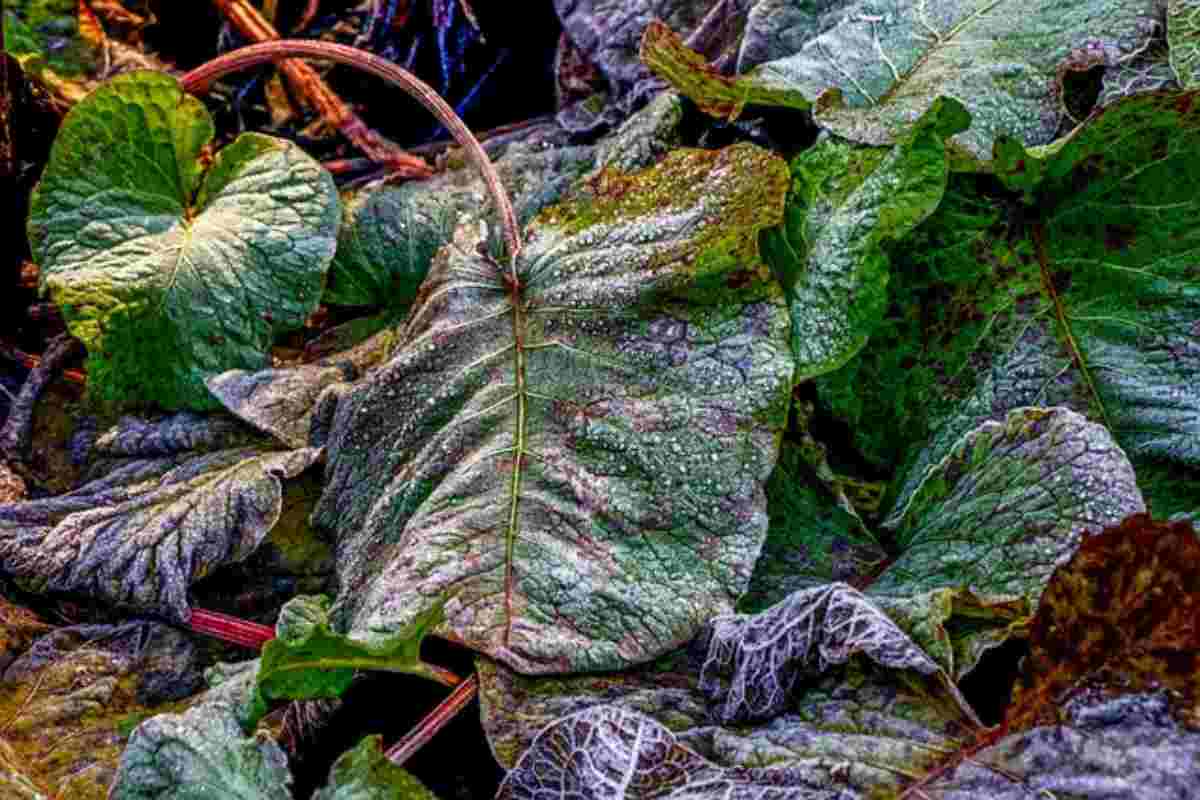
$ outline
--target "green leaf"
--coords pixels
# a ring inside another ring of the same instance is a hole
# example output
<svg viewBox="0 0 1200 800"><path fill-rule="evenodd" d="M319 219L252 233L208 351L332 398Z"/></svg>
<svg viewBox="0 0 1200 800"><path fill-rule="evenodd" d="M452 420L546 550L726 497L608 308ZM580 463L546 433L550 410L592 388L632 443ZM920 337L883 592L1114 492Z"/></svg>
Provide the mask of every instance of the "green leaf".
<svg viewBox="0 0 1200 800"><path fill-rule="evenodd" d="M313 800L436 800L436 796L410 773L388 760L383 752L381 735L373 735L364 738L351 750L339 757L332 767L327 784L313 795Z"/></svg>
<svg viewBox="0 0 1200 800"><path fill-rule="evenodd" d="M197 704L182 714L164 714L151 718L136 729L124 753L109 796L113 800L290 800L292 779L287 766L287 755L273 740L245 734L239 720L239 712L252 692L256 662L249 662L226 671L223 681L204 695Z"/></svg>
<svg viewBox="0 0 1200 800"><path fill-rule="evenodd" d="M1200 88L1200 2L1196 0L1167 0L1167 38L1170 56L1170 64L1181 87L1187 89Z"/></svg>
<svg viewBox="0 0 1200 800"><path fill-rule="evenodd" d="M102 452L136 456L118 460L108 473L65 495L0 506L0 566L33 590L81 592L117 605L157 613L182 622L190 616L188 593L191 584L221 565L247 559L274 526L282 510L282 479L294 477L316 462L322 451L313 447L281 452L256 444L233 445L227 422L179 415L154 426L125 424L99 445ZM200 453L206 443L227 448Z"/></svg>
<svg viewBox="0 0 1200 800"><path fill-rule="evenodd" d="M772 471L793 375L782 292L756 254L758 230L780 220L787 180L785 163L755 146L737 145L720 151L676 150L649 171L628 175L609 169L530 223L519 260L516 305L508 271L470 247L448 248L439 256L391 361L339 404L329 448L329 483L314 518L339 535L337 627L366 642L401 628L451 585L459 592L447 605L443 631L523 672L601 671L649 660L688 641L711 614L728 609L745 588L767 527L762 485Z"/></svg>
<svg viewBox="0 0 1200 800"><path fill-rule="evenodd" d="M640 58L657 76L664 79L708 114L733 120L738 118L746 105L781 106L805 110L811 105L801 92L791 89L777 89L744 77L728 77L713 69L702 55L688 48L680 36L659 20L654 20L646 27L640 46Z"/></svg>
<svg viewBox="0 0 1200 800"><path fill-rule="evenodd" d="M968 108L975 123L954 139L973 159L989 160L993 141L1005 133L1030 146L1050 141L1066 117L1059 69L1081 60L1112 66L1148 42L1154 26L1148 24L1150 10L1145 0L929 0L920 4L902 0L844 0L822 4L818 11L802 0L766 0L750 14L743 50L743 67L760 63L743 81L771 91L792 90L814 102L818 124L853 141L874 145L890 144L902 136L939 96L955 97Z"/></svg>
<svg viewBox="0 0 1200 800"><path fill-rule="evenodd" d="M357 669L366 669L399 672L433 678L433 672L419 657L420 643L425 634L442 621L442 605L438 604L413 619L408 628L385 639L377 638L368 646L331 631L328 619L329 599L323 596L300 596L288 601L281 610L276 625L276 638L266 643L262 650L253 710L248 716L248 727L257 722L258 717L269 709L271 703L281 700L300 700L338 697L350 684Z"/></svg>
<svg viewBox="0 0 1200 800"><path fill-rule="evenodd" d="M840 140L825 139L792 162L793 185L784 227L763 234L763 252L787 291L792 320L792 346L797 362L796 381L808 379L839 368L859 351L882 319L886 309L890 262L884 246L899 240L935 211L944 191L948 170L943 139L966 127L970 120L959 102L944 97L935 103L909 136L889 151L859 147Z"/></svg>
<svg viewBox="0 0 1200 800"><path fill-rule="evenodd" d="M213 123L200 101L185 95L176 80L160 72L135 72L118 76L76 105L64 121L52 149L50 160L32 200L28 228L32 249L41 266L42 289L62 308L71 332L87 346L89 385L96 398L107 404L207 410L218 405L203 385L206 377L231 368L259 369L269 365L269 349L276 334L299 327L318 303L323 275L333 254L337 224L337 199L330 176L291 142L246 133L221 151L206 170L202 154L213 138Z"/></svg>
<svg viewBox="0 0 1200 800"><path fill-rule="evenodd" d="M342 210L343 218L336 254L331 265L323 301L337 305L386 307L401 319L413 301L437 250L451 240L457 215L469 202L467 193L462 191L433 190L423 183L411 183L400 186L384 185L360 191L343 198Z"/></svg>

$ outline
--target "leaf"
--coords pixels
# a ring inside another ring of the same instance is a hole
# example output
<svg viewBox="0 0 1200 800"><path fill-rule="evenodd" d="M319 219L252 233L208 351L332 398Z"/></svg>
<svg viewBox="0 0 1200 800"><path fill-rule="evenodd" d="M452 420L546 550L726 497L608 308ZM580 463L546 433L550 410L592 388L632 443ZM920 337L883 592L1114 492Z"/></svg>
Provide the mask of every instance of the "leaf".
<svg viewBox="0 0 1200 800"><path fill-rule="evenodd" d="M1102 672L1108 681L1128 692L1170 689L1175 706L1196 723L1200 690L1200 539L1188 522L1156 523L1145 514L1134 515L1086 540L1067 563L1057 568L1046 590L1033 623L1029 656L1025 659L1016 702L1008 711L1013 724L1035 720L1054 722L1054 708L1068 691Z"/></svg>
<svg viewBox="0 0 1200 800"><path fill-rule="evenodd" d="M640 45L640 59L651 71L668 82L705 112L713 116L737 120L746 105L764 105L806 109L811 105L800 91L785 89L777 89L743 77L728 77L713 68L703 56L687 47L680 36L658 19L646 26Z"/></svg>
<svg viewBox="0 0 1200 800"><path fill-rule="evenodd" d="M1195 0L1167 0L1167 37L1170 54L1170 62L1172 69L1182 88L1189 89L1200 88L1200 3Z"/></svg>
<svg viewBox="0 0 1200 800"><path fill-rule="evenodd" d="M358 378L357 371L352 363L341 361L334 365L304 365L283 369L270 369L252 373L234 369L208 378L207 386L228 410L256 428L271 435L288 447L296 448L324 444L313 440L314 426L321 423L321 408L327 401L324 397L337 395L344 385Z"/></svg>
<svg viewBox="0 0 1200 800"><path fill-rule="evenodd" d="M521 284L515 307L506 269L466 249L450 248L437 260L392 360L339 405L329 449L329 482L315 519L338 533L340 591L334 627L367 641L402 628L436 596L453 587L442 631L523 672L601 671L647 661L684 643L714 613L727 609L744 589L766 530L762 485L772 470L793 372L785 341L787 321L779 290L755 252L758 230L779 221L786 181L785 164L754 146L738 145L719 151L675 151L653 169L633 175L604 171L570 200L542 212L530 225L516 269Z"/></svg>
<svg viewBox="0 0 1200 800"><path fill-rule="evenodd" d="M371 735L363 738L356 747L340 756L332 767L327 784L313 795L313 800L436 800L436 796L409 772L390 762L383 753L381 735Z"/></svg>
<svg viewBox="0 0 1200 800"><path fill-rule="evenodd" d="M823 789L793 773L771 770L730 770L712 764L679 743L668 730L644 715L618 706L598 706L567 716L546 728L500 785L495 800L530 800L543 795L547 785L563 796L602 797L611 800L630 798L698 799L707 800L831 800L845 796L832 789Z"/></svg>
<svg viewBox="0 0 1200 800"><path fill-rule="evenodd" d="M98 400L122 407L157 404L163 408L209 410L218 406L203 384L206 377L231 368L258 369L267 366L274 336L300 326L318 303L323 274L334 252L338 203L330 176L294 144L255 134L245 134L218 153L206 170L203 159L214 133L211 119L199 100L186 96L175 79L159 72L120 74L72 108L55 139L49 163L32 200L28 228L32 249L41 266L42 289L62 308L70 331L87 346L89 383Z"/></svg>
<svg viewBox="0 0 1200 800"><path fill-rule="evenodd" d="M697 738L709 724L708 704L698 689L698 678L686 647L671 652L645 665L615 672L549 676L527 676L517 673L500 663L482 656L476 657L476 671L480 685L480 717L493 754L502 767L511 770L529 748L537 734L556 720L594 706L618 704L622 707L648 716L671 731L682 743L694 749L704 746Z"/></svg>
<svg viewBox="0 0 1200 800"><path fill-rule="evenodd" d="M343 220L338 237L338 244L323 297L324 302L342 305L387 307L400 319L415 298L435 253L450 240L459 211L465 209L469 196L463 191L432 191L424 182L394 186L384 185L359 191L342 199Z"/></svg>
<svg viewBox="0 0 1200 800"><path fill-rule="evenodd" d="M819 674L859 653L892 670L912 670L927 676L940 672L940 667L865 596L845 584L835 583L796 592L759 615L726 615L713 618L706 631L706 652L699 688L717 705L713 714L724 724L764 719L778 714L784 709L799 678L805 674Z"/></svg>
<svg viewBox="0 0 1200 800"><path fill-rule="evenodd" d="M919 3L896 0L842 0L812 9L809 3L770 1L751 12L743 46L743 69L768 54L773 60L760 64L744 79L765 90L798 92L815 104L814 115L820 125L852 141L879 146L897 141L939 96L953 97L965 105L975 123L953 140L973 159L989 160L993 141L1005 133L1030 146L1049 142L1067 117L1060 96L1062 85L1059 71L1082 59L1113 65L1146 43L1154 27L1149 5L1141 0L935 0Z"/></svg>
<svg viewBox="0 0 1200 800"><path fill-rule="evenodd" d="M981 594L1023 596L1036 604L1056 565L1070 556L1086 533L1094 533L1144 508L1132 466L1105 429L1064 408L1042 409L1016 408L1001 421L986 421L956 442L950 452L925 471L916 487L900 497L885 525L893 530L902 553L879 577L872 587L879 592L917 592L962 584Z"/></svg>
<svg viewBox="0 0 1200 800"><path fill-rule="evenodd" d="M1106 426L1137 468L1141 485L1156 517L1200 506L1200 445L1192 422L1200 411L1200 392L1193 377L1200 368L1200 351L1194 346L1200 318L1200 282L1194 255L1198 242L1195 220L1200 210L1200 109L1196 92L1164 92L1130 96L1102 110L1067 138L1044 150L1023 151L1014 143L998 144L997 172L1015 191L1010 195L975 179L956 181L943 206L909 244L893 272L899 280L892 300L905 316L888 320L858 361L823 385L821 396L836 408L849 410L857 440L894 462L908 458L924 436L967 404L973 407L941 441L945 447L983 419L997 419L1017 405L1067 405ZM887 448L869 443L892 439Z"/></svg>
<svg viewBox="0 0 1200 800"><path fill-rule="evenodd" d="M983 797L1010 800L1038 797L1099 797L1183 800L1191 794L1197 775L1196 763L1200 762L1200 735L1171 719L1165 693L1107 697L1101 692L1088 692L1066 703L1059 723L1009 735L991 746L960 759L943 775L938 769L912 794L939 800L972 800Z"/></svg>
<svg viewBox="0 0 1200 800"><path fill-rule="evenodd" d="M162 800L180 798L188 800L290 800L292 779L287 767L287 756L272 740L246 735L238 721L238 709L244 705L253 687L255 662L248 662L226 675L223 682L206 693L197 704L182 714L164 714L151 718L136 729L122 756L120 766L109 795L111 800Z"/></svg>
<svg viewBox="0 0 1200 800"><path fill-rule="evenodd" d="M399 632L386 641L377 640L369 647L331 631L328 621L329 598L321 596L300 596L290 600L282 607L276 626L276 638L266 643L262 649L252 710L247 715L246 727L252 727L274 701L337 698L350 684L357 669L369 669L420 675L433 679L433 672L419 658L420 643L425 634L441 621L442 607L438 605L416 617L407 630Z"/></svg>
<svg viewBox="0 0 1200 800"><path fill-rule="evenodd" d="M158 613L180 622L189 619L188 591L191 584L220 565L243 560L252 553L275 524L281 512L282 479L294 477L317 461L321 451L313 447L284 452L246 445L207 453L186 452L130 458L118 464L107 474L68 494L0 507L0 566L38 591L67 591L84 593L116 605ZM193 441L210 440L204 423L193 420L181 430L149 436L141 429L132 429L152 453L190 429ZM179 419L169 417L163 427L169 430ZM119 448L129 453L133 447L128 441Z"/></svg>
<svg viewBox="0 0 1200 800"><path fill-rule="evenodd" d="M886 310L889 260L884 247L902 238L936 209L945 187L948 170L943 140L968 125L969 119L958 101L943 99L934 104L911 134L889 152L861 148L829 138L797 157L792 164L793 183L784 227L764 233L763 253L787 291L792 320L792 345L797 361L797 382L837 369L863 347Z"/></svg>

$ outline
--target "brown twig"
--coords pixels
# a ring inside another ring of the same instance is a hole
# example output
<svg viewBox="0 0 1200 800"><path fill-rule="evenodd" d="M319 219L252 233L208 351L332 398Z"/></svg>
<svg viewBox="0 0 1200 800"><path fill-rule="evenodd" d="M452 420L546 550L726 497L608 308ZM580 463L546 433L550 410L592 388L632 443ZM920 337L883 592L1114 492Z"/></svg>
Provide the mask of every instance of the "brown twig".
<svg viewBox="0 0 1200 800"><path fill-rule="evenodd" d="M519 230L511 201L485 151L451 107L427 84L401 67L363 50L339 44L306 40L279 40L249 46L227 53L185 74L181 81L186 92L201 93L213 82L230 73L263 63L301 56L325 59L352 66L374 75L406 91L437 117L463 149L467 157L480 172L499 213L505 241L511 261L512 279L517 281L515 261L520 248Z"/></svg>
<svg viewBox="0 0 1200 800"><path fill-rule="evenodd" d="M473 675L457 686L452 693L396 744L385 753L386 757L396 765L401 766L416 752L453 719L478 693L479 683L477 675Z"/></svg>
<svg viewBox="0 0 1200 800"><path fill-rule="evenodd" d="M387 166L391 172L412 177L427 177L433 174L432 168L421 159L408 153L370 129L332 89L311 66L297 59L285 59L278 62L278 67L295 91L303 97L329 125L343 134L372 159ZM212 0L222 14L242 35L255 42L264 43L281 41L279 34L257 9L244 0Z"/></svg>
<svg viewBox="0 0 1200 800"><path fill-rule="evenodd" d="M0 451L10 462L10 466L16 467L27 459L32 439L32 431L35 405L43 392L65 362L84 352L81 341L63 333L51 341L39 363L29 374L16 400L11 404L8 417L0 431Z"/></svg>

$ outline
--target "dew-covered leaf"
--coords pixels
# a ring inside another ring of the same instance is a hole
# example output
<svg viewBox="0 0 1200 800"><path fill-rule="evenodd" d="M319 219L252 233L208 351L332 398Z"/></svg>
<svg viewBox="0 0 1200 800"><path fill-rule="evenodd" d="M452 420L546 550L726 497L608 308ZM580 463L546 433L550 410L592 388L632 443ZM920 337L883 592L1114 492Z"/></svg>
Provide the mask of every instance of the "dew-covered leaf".
<svg viewBox="0 0 1200 800"><path fill-rule="evenodd" d="M768 800L843 800L845 795L833 788L822 788L798 771L762 769L728 769L711 763L683 745L668 729L646 716L620 706L596 706L568 716L545 728L501 785L495 800L538 800L552 795L609 800Z"/></svg>
<svg viewBox="0 0 1200 800"><path fill-rule="evenodd" d="M893 307L899 311L885 320L862 354L842 370L820 379L821 398L853 428L857 446L881 465L911 461L933 431L937 458L983 419L1000 420L1012 408L1025 405L1066 405L1105 425L1136 467L1140 485L1156 517L1200 506L1200 443L1194 422L1200 412L1200 385L1193 379L1200 369L1200 277L1195 258L1200 232L1194 222L1200 212L1200 99L1195 92L1160 92L1130 96L1106 108L1053 147L1025 151L1014 141L999 144L998 175L1015 190L1009 195L974 177L954 181L940 209L906 243L893 268ZM906 492L930 465L918 457L903 480Z"/></svg>
<svg viewBox="0 0 1200 800"><path fill-rule="evenodd" d="M1167 0L1167 37L1171 67L1182 88L1189 89L1200 88L1200 0Z"/></svg>
<svg viewBox="0 0 1200 800"><path fill-rule="evenodd" d="M391 361L339 404L329 448L329 483L315 517L339 535L338 567L342 584L334 627L368 641L403 628L435 598L452 589L443 631L524 672L599 671L644 662L681 645L713 614L727 610L745 588L767 527L762 488L774 464L793 374L781 291L757 255L757 233L780 220L787 179L785 163L755 146L737 145L720 151L675 151L651 170L631 175L604 170L569 200L544 211L531 223L516 269L520 282L515 307L507 269L470 249L449 247L436 262Z"/></svg>
<svg viewBox="0 0 1200 800"><path fill-rule="evenodd" d="M32 249L40 265L42 288L62 308L70 331L87 346L89 386L99 400L118 405L211 410L217 404L204 386L205 377L232 368L259 369L269 364L269 349L278 333L299 327L318 303L323 275L333 254L338 223L337 197L330 176L294 143L247 133L220 151L206 169L204 154L214 136L213 122L200 101L185 94L175 79L159 72L121 74L72 108L56 137L47 168L32 199L28 228Z"/></svg>
<svg viewBox="0 0 1200 800"><path fill-rule="evenodd" d="M1057 569L1047 587L1032 626L1029 656L1025 659L1016 701L1008 713L1012 722L1034 719L1053 722L1056 702L1069 689L1102 672L1107 680L1129 691L1171 690L1175 705L1191 717L1193 723L1200 722L1200 596L1200 539L1188 522L1156 523L1143 514L1135 515L1086 540L1067 563Z"/></svg>
<svg viewBox="0 0 1200 800"><path fill-rule="evenodd" d="M319 458L320 449L271 450L259 444L201 453L189 452L122 459L106 474L65 495L0 506L0 567L37 591L65 591L85 593L117 605L158 613L181 622L189 617L188 590L192 583L221 565L249 557L274 525L281 512L282 480L296 476ZM151 451L179 441L184 431L156 434L136 430Z"/></svg>
<svg viewBox="0 0 1200 800"><path fill-rule="evenodd" d="M420 642L426 633L441 621L442 609L439 604L414 619L407 630L398 632L388 639L377 639L368 646L331 631L328 620L329 599L321 596L301 596L292 599L281 608L276 627L276 637L263 646L256 682L256 695L252 711L246 715L251 726L275 702L282 700L306 700L338 697L350 684L357 669L381 670L433 677L432 671L419 657Z"/></svg>
<svg viewBox="0 0 1200 800"><path fill-rule="evenodd" d="M162 714L145 721L135 731L121 758L119 769L109 794L111 800L286 800L291 800L291 776L288 770L286 754L274 741L245 733L238 717L253 691L256 662L249 662L226 672L221 683L208 691L193 707L181 714Z"/></svg>
<svg viewBox="0 0 1200 800"><path fill-rule="evenodd" d="M920 4L904 0L840 0L818 4L792 0L762 0L750 13L742 49L742 69L758 64L743 80L753 83L762 91L797 91L814 103L817 122L847 139L878 146L893 142L941 96L953 97L965 104L975 122L954 140L976 159L989 160L994 139L1006 133L1031 146L1051 141L1067 116L1060 70L1116 64L1150 41L1157 25L1152 3L1141 0L929 0Z"/></svg>
<svg viewBox="0 0 1200 800"><path fill-rule="evenodd" d="M314 424L320 426L325 394L336 395L343 391L338 384L346 384L358 377L356 369L348 361L331 365L303 365L279 369L269 369L251 373L240 370L233 370L208 378L207 387L225 408L256 428L273 436L288 447L299 448L322 443L313 441Z"/></svg>
<svg viewBox="0 0 1200 800"><path fill-rule="evenodd" d="M886 312L889 259L884 247L904 237L936 209L946 186L948 170L944 139L967 126L969 119L959 102L945 98L936 101L910 134L889 151L857 146L841 140L827 139L797 157L791 165L793 182L783 227L764 233L762 251L786 289L792 320L792 345L797 361L796 381L807 379L837 369L861 349Z"/></svg>
<svg viewBox="0 0 1200 800"><path fill-rule="evenodd" d="M872 588L884 593L917 592L949 586L965 586L983 594L1023 596L1036 603L1055 567L1074 552L1082 538L1145 508L1132 466L1106 429L1065 408L1026 407L1013 410L1001 421L986 421L955 442L951 450L922 475L919 484L901 498L885 525L893 529L901 554L877 579Z"/></svg>
<svg viewBox="0 0 1200 800"><path fill-rule="evenodd" d="M339 757L331 769L328 782L312 796L312 800L436 800L436 796L408 771L392 763L384 754L381 735L372 735L361 740L359 744Z"/></svg>

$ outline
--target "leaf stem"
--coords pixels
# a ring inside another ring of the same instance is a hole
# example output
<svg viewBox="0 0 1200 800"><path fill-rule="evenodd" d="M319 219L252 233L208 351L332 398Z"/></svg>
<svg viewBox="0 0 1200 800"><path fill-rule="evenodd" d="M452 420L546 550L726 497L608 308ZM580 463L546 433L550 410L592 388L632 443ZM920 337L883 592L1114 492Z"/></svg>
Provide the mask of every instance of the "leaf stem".
<svg viewBox="0 0 1200 800"><path fill-rule="evenodd" d="M394 746L385 752L386 757L396 765L401 766L418 750L451 721L478 693L479 683L477 674L472 676L457 686L446 699L424 718Z"/></svg>
<svg viewBox="0 0 1200 800"><path fill-rule="evenodd" d="M294 57L307 57L325 59L355 67L400 88L417 100L441 122L463 149L467 157L480 172L499 213L509 259L512 279L516 280L516 257L520 248L519 234L512 203L485 151L451 107L427 84L403 68L364 50L329 42L284 39L255 44L226 53L186 73L180 80L186 92L202 94L211 83L226 75L249 67Z"/></svg>

